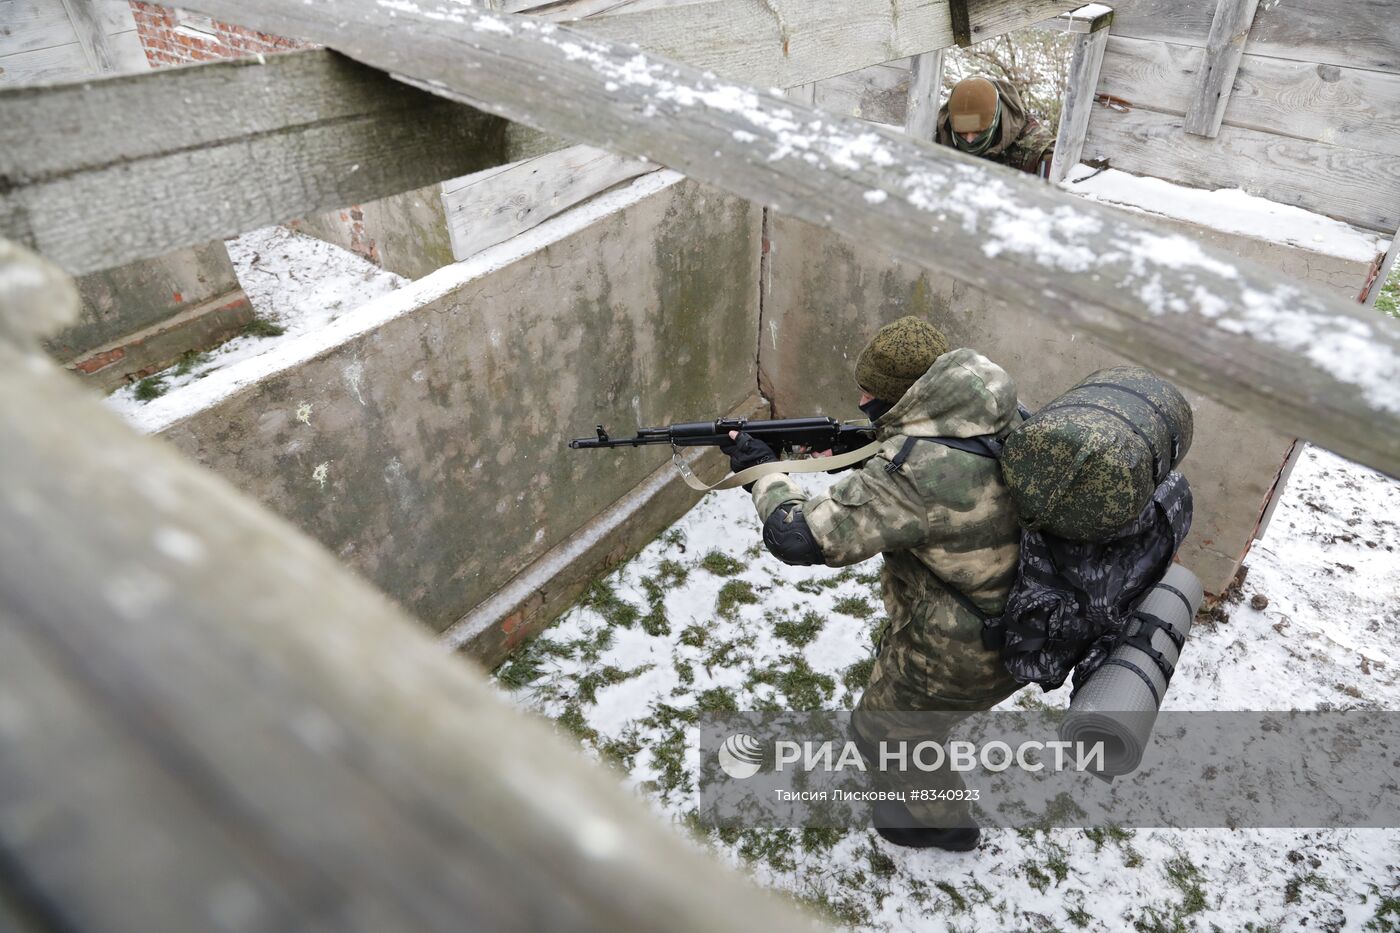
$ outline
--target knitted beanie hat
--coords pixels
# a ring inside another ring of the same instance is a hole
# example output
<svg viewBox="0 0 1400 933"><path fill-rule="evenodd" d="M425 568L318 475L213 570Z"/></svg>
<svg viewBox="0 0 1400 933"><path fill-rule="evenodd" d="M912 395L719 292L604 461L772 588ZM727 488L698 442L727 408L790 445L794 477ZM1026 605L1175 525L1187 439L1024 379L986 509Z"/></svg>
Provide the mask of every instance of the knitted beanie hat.
<svg viewBox="0 0 1400 933"><path fill-rule="evenodd" d="M861 351L856 364L856 381L862 389L879 399L893 404L898 401L915 381L926 372L936 359L949 350L947 340L940 331L922 319L907 315L881 328Z"/></svg>

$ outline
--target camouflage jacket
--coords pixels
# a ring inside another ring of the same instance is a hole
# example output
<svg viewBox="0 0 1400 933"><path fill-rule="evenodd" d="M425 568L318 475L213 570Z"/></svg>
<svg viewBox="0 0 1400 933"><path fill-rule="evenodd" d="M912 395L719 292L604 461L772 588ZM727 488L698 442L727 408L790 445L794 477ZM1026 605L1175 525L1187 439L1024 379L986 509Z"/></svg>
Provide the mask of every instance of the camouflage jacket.
<svg viewBox="0 0 1400 933"><path fill-rule="evenodd" d="M954 587L987 613L998 613L1003 607L1016 573L1020 535L1017 513L996 461L930 442L914 443L903 466L893 472L888 468L909 437L1004 435L1019 421L1015 385L1005 371L971 349L960 349L942 355L877 424L878 454L820 495L810 499L784 474L765 475L754 484L753 501L763 521L783 503L798 503L828 566L846 566L883 553L882 594L893 633L913 624L921 658L909 662L923 668L919 676L953 683L970 692L1006 678L997 653L982 648L980 619L957 602L948 589Z"/></svg>
<svg viewBox="0 0 1400 933"><path fill-rule="evenodd" d="M1028 111L1019 93L1011 83L1002 79L994 79L1001 99L1001 130L998 140L980 157L1026 172L1047 176L1054 153L1056 134L1053 130L1040 124ZM946 102L938 115L936 141L940 144L954 147Z"/></svg>

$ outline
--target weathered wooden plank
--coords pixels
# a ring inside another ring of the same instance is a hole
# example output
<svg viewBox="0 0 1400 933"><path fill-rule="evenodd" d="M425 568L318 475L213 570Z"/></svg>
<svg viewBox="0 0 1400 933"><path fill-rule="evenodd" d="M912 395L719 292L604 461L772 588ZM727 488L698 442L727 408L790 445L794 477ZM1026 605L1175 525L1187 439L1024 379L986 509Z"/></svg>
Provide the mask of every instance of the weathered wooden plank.
<svg viewBox="0 0 1400 933"><path fill-rule="evenodd" d="M68 44L15 53L0 59L0 86L15 86L75 80L92 73L88 56L76 40ZM108 37L108 46L121 72L143 72L148 66L138 35L133 31L114 34Z"/></svg>
<svg viewBox="0 0 1400 933"><path fill-rule="evenodd" d="M151 933L198 930L481 931L716 931L733 929L732 910L759 930L806 931L812 922L702 854L550 729L509 706L474 667L445 652L427 630L346 569L335 557L166 444L138 435L38 350L0 339L0 421L6 428L0 471L0 799L0 893L23 884L31 905L53 905L43 929ZM45 299L44 271L10 253L0 270L0 333L28 323L2 320ZM68 312L77 303L67 282Z"/></svg>
<svg viewBox="0 0 1400 933"><path fill-rule="evenodd" d="M840 115L854 116L867 121L889 125L903 125L906 116L911 72L907 59L896 62L876 65L850 73L815 82L813 98L814 105L823 110Z"/></svg>
<svg viewBox="0 0 1400 933"><path fill-rule="evenodd" d="M106 33L94 0L61 0L77 38L87 58L92 73L110 73L119 69L116 56L108 41Z"/></svg>
<svg viewBox="0 0 1400 933"><path fill-rule="evenodd" d="M328 52L314 50L54 87L0 91L0 174L9 184L0 198L0 233L23 239L76 275L278 222L419 187L508 160L505 121L413 89Z"/></svg>
<svg viewBox="0 0 1400 933"><path fill-rule="evenodd" d="M638 10L630 6L578 21L575 25L593 35L615 41L635 43L647 51L763 87L792 87L954 44L947 0L849 0L840 4L824 0L787 0L780 4L740 0L701 0L692 3ZM1078 5L1060 0L984 0L970 8L970 30L974 42L1036 23Z"/></svg>
<svg viewBox="0 0 1400 933"><path fill-rule="evenodd" d="M907 96L905 131L913 138L930 142L934 139L940 103L944 55L940 50L915 56L912 62L912 73Z"/></svg>
<svg viewBox="0 0 1400 933"><path fill-rule="evenodd" d="M1258 4L1258 0L1219 0L1208 36L1204 55L1186 112L1184 125L1186 132L1209 138L1217 135L1226 109Z"/></svg>
<svg viewBox="0 0 1400 933"><path fill-rule="evenodd" d="M1225 125L1213 141L1184 134L1181 116L1140 109L1126 113L1100 108L1091 121L1083 153L1085 158L1108 159L1112 167L1198 187L1238 188L1388 235L1400 222L1400 158Z"/></svg>
<svg viewBox="0 0 1400 933"><path fill-rule="evenodd" d="M1090 19L1082 19L1090 28L1076 37L1070 61L1055 150L1049 177L1052 183L1060 183L1080 161L1099 83L1100 72L1109 36L1108 30L1114 14L1110 11Z"/></svg>
<svg viewBox="0 0 1400 933"><path fill-rule="evenodd" d="M75 32L63 4L50 0L0 0L0 60L10 54L66 45L76 41ZM96 0L94 7L105 33L109 35L136 29L129 5L123 0Z"/></svg>
<svg viewBox="0 0 1400 933"><path fill-rule="evenodd" d="M1289 61L1245 53L1224 118L1224 124L1400 157L1400 75L1361 69ZM1097 90L1152 110L1184 114L1203 53L1199 47L1124 37L1110 36Z"/></svg>
<svg viewBox="0 0 1400 933"><path fill-rule="evenodd" d="M548 24L461 7L426 17L402 2L391 12L373 0L337 0L287 5L271 0L195 0L203 11L257 28L329 44L360 60L431 83L443 94L487 103L491 110L538 128L655 161L927 268L954 276L1011 303L1081 329L1105 345L1287 431L1383 469L1400 472L1400 326L1348 302L1278 282L1274 272L1223 255L995 165L847 118L834 117L785 99Z"/></svg>
<svg viewBox="0 0 1400 933"><path fill-rule="evenodd" d="M1367 283L1360 296L1360 300L1368 307L1374 307L1384 286L1395 268L1397 259L1400 255L1400 229L1397 229L1382 260L1375 270L1374 278Z"/></svg>
<svg viewBox="0 0 1400 933"><path fill-rule="evenodd" d="M1037 24L1035 28L1042 30L1082 35L1094 32L1106 27L1112 22L1113 8L1104 4L1092 3Z"/></svg>
<svg viewBox="0 0 1400 933"><path fill-rule="evenodd" d="M659 168L652 163L585 146L576 146L471 176L444 186L442 193L454 258L461 260L534 227L568 209L623 182Z"/></svg>
<svg viewBox="0 0 1400 933"><path fill-rule="evenodd" d="M1303 61L1400 73L1400 17L1396 16L1393 0L1352 0L1341 7L1333 0L1290 0L1282 3L1266 4L1257 12L1249 43L1252 54ZM1215 0L1133 0L1117 10L1113 30L1115 35L1173 42L1204 47L1215 11Z"/></svg>

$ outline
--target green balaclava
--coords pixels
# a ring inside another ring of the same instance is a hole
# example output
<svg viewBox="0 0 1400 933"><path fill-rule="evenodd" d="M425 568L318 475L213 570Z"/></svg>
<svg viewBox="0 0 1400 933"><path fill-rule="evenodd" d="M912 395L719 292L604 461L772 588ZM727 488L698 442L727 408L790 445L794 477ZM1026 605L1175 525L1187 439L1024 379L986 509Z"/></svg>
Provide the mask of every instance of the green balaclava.
<svg viewBox="0 0 1400 933"><path fill-rule="evenodd" d="M945 336L928 322L913 316L905 316L883 327L874 335L861 352L856 363L856 381L862 389L877 398L891 404L896 403L917 379L925 373L938 357L950 350Z"/></svg>
<svg viewBox="0 0 1400 933"><path fill-rule="evenodd" d="M995 105L995 112L991 124L969 143L959 133L953 133L954 146L959 150L974 155L980 155L988 150L998 138L1000 133L1000 122L1002 114L1002 106L999 97Z"/></svg>

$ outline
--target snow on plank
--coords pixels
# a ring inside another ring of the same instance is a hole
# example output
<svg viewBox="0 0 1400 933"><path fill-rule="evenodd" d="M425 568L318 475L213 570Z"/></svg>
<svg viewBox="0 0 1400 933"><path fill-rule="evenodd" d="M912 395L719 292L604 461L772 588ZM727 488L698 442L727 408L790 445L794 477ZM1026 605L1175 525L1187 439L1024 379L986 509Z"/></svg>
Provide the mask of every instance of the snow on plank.
<svg viewBox="0 0 1400 933"><path fill-rule="evenodd" d="M460 6L424 10L408 0L312 0L291 6L268 0L197 0L198 10L258 29L317 41L432 90L548 132L652 160L936 271L955 276L1010 302L1084 330L1118 352L1287 431L1389 472L1400 472L1400 325L1339 299L1277 280L1277 273L1203 247L1186 236L1170 235L997 166L799 105L789 100L548 23Z"/></svg>

